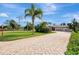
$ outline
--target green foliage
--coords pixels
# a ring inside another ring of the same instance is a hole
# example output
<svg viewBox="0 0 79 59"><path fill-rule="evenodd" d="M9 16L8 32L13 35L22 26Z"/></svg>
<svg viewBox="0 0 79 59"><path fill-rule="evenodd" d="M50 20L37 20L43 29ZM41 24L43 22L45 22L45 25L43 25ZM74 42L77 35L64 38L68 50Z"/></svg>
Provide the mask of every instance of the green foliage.
<svg viewBox="0 0 79 59"><path fill-rule="evenodd" d="M6 26L4 26L4 29L9 30L15 30L19 29L19 24L18 26L17 22L12 19L13 20L7 20L6 22Z"/></svg>
<svg viewBox="0 0 79 59"><path fill-rule="evenodd" d="M68 23L67 26L68 24L69 29L72 29L72 23Z"/></svg>
<svg viewBox="0 0 79 59"><path fill-rule="evenodd" d="M78 33L74 32L72 32L71 39L70 37L69 43L67 47L67 51L64 53L67 55L78 55L79 53L79 31Z"/></svg>
<svg viewBox="0 0 79 59"><path fill-rule="evenodd" d="M41 23L35 27L36 31L36 32L40 32L47 33L52 31L53 30L49 27L48 27L46 22L43 22Z"/></svg>
<svg viewBox="0 0 79 59"><path fill-rule="evenodd" d="M9 23L12 29L17 29L17 24L14 20L10 20L10 23Z"/></svg>
<svg viewBox="0 0 79 59"><path fill-rule="evenodd" d="M78 29L77 25L78 23L75 18L74 18L72 22L72 28L74 32L77 32L77 27Z"/></svg>
<svg viewBox="0 0 79 59"><path fill-rule="evenodd" d="M24 30L27 30L28 31L33 29L32 24L30 22L28 23L27 24L24 28Z"/></svg>
<svg viewBox="0 0 79 59"><path fill-rule="evenodd" d="M34 21L36 17L40 19L42 18L42 13L43 15L42 9L38 8L37 7L36 9L34 4L32 4L30 9L26 9L25 12L25 18L27 16L31 16L32 18L32 27L33 27L32 31L34 32Z"/></svg>
<svg viewBox="0 0 79 59"><path fill-rule="evenodd" d="M72 22L73 23L69 23L67 24L69 27L71 29L75 32L77 33L79 29L79 22L77 22L75 18L74 18Z"/></svg>

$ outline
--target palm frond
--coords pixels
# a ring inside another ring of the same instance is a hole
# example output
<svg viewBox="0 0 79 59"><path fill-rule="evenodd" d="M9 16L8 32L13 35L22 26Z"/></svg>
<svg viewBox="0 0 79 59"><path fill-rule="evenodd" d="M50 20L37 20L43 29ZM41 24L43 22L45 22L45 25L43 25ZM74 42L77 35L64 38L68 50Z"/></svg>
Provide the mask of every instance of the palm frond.
<svg viewBox="0 0 79 59"><path fill-rule="evenodd" d="M29 12L30 9L25 9L25 13L24 11L25 15L28 11Z"/></svg>
<svg viewBox="0 0 79 59"><path fill-rule="evenodd" d="M32 3L31 10L33 10L34 12L35 8L34 3L33 5Z"/></svg>
<svg viewBox="0 0 79 59"><path fill-rule="evenodd" d="M26 18L26 16L31 16L32 12L31 13L31 9L27 9L25 10L25 14L24 18Z"/></svg>
<svg viewBox="0 0 79 59"><path fill-rule="evenodd" d="M28 14L25 14L24 18L27 18L25 17L30 16L29 12Z"/></svg>
<svg viewBox="0 0 79 59"><path fill-rule="evenodd" d="M40 8L36 10L35 9L35 14L34 15L40 19L42 18L43 14L42 10Z"/></svg>

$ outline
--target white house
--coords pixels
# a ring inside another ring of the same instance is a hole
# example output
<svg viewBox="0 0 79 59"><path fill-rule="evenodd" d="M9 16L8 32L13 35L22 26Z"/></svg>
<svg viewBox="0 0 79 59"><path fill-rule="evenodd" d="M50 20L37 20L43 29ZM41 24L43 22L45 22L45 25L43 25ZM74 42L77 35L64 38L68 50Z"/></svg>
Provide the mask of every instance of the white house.
<svg viewBox="0 0 79 59"><path fill-rule="evenodd" d="M55 25L51 27L56 31L70 31L69 27L65 25L63 26L59 25Z"/></svg>

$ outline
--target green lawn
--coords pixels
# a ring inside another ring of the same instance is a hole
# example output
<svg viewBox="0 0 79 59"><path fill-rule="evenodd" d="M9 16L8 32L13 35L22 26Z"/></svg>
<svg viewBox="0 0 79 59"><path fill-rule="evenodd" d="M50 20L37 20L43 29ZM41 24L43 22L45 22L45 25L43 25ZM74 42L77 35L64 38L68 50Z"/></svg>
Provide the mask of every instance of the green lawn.
<svg viewBox="0 0 79 59"><path fill-rule="evenodd" d="M25 38L36 36L42 35L47 33L41 33L35 32L32 36L32 32L20 31L13 31L15 32L11 31L5 31L3 37L2 37L0 32L0 41L9 41L16 40L20 39Z"/></svg>
<svg viewBox="0 0 79 59"><path fill-rule="evenodd" d="M67 55L78 55L79 53L79 31L78 33L72 32L72 33L69 43L67 47L67 51L64 53Z"/></svg>

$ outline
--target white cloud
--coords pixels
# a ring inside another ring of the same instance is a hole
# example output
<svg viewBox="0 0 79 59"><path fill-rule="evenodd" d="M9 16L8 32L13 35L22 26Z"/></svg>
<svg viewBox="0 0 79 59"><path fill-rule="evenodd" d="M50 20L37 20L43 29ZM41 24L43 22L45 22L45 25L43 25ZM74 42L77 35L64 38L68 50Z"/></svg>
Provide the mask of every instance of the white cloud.
<svg viewBox="0 0 79 59"><path fill-rule="evenodd" d="M46 4L46 5L48 8L48 10L52 11L56 11L57 8L55 4Z"/></svg>
<svg viewBox="0 0 79 59"><path fill-rule="evenodd" d="M76 13L68 13L60 17L72 19L75 18L78 22L79 20L79 12L74 12Z"/></svg>
<svg viewBox="0 0 79 59"><path fill-rule="evenodd" d="M79 20L79 12L75 13L68 13L62 16L63 17L64 17L67 18L65 17L72 18L70 17L74 18L78 18Z"/></svg>
<svg viewBox="0 0 79 59"><path fill-rule="evenodd" d="M53 14L55 14L56 9L57 11L57 6L55 4L49 3L50 4L45 4L45 6L43 8L44 15Z"/></svg>
<svg viewBox="0 0 79 59"><path fill-rule="evenodd" d="M0 17L9 17L8 14L4 13L0 13Z"/></svg>

